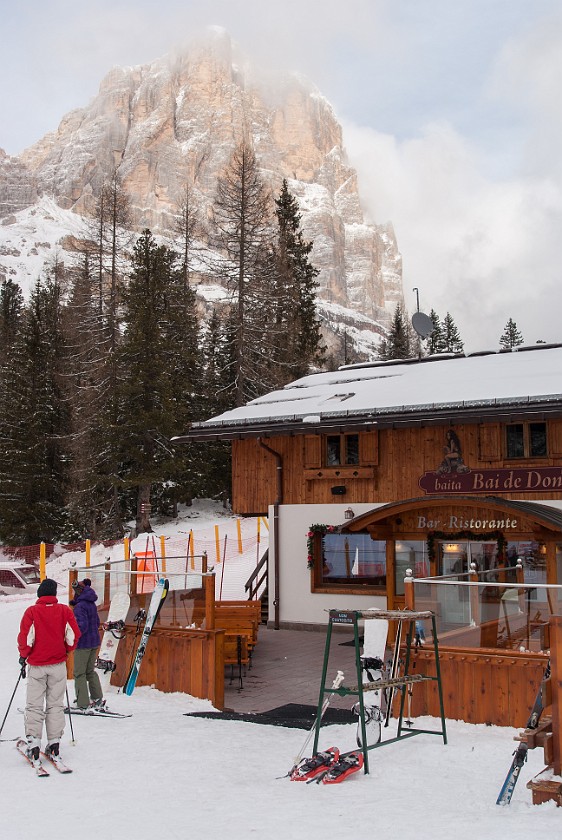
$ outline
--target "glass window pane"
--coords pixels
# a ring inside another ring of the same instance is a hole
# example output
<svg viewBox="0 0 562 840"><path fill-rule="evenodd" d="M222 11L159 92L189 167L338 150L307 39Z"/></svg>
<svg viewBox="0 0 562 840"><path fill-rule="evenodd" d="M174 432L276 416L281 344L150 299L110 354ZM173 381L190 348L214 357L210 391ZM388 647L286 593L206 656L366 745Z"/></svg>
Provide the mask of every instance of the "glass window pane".
<svg viewBox="0 0 562 840"><path fill-rule="evenodd" d="M359 464L359 436L355 434L346 436L346 464Z"/></svg>
<svg viewBox="0 0 562 840"><path fill-rule="evenodd" d="M547 455L547 448L546 427L546 423L531 423L529 426L529 434L530 456L543 457Z"/></svg>
<svg viewBox="0 0 562 840"><path fill-rule="evenodd" d="M515 424L506 426L506 449L508 458L520 458L524 457L524 447L523 424Z"/></svg>
<svg viewBox="0 0 562 840"><path fill-rule="evenodd" d="M327 436L327 448L326 461L327 465L341 465L341 452L340 435L335 436Z"/></svg>
<svg viewBox="0 0 562 840"><path fill-rule="evenodd" d="M397 541L395 544L395 590L397 595L404 595L404 580L407 569L412 569L415 578L424 577L428 576L430 571L428 554L426 541L412 540L406 541Z"/></svg>
<svg viewBox="0 0 562 840"><path fill-rule="evenodd" d="M373 541L368 534L326 534L323 540L323 558L322 581L328 583L367 583L384 586L386 582L386 541Z"/></svg>

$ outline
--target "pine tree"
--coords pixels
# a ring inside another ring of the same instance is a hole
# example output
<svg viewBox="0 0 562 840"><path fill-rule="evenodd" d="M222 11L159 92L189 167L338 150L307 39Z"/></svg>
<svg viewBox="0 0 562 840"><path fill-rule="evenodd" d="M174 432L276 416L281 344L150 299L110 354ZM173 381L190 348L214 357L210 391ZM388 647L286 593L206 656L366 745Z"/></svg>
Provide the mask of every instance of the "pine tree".
<svg viewBox="0 0 562 840"><path fill-rule="evenodd" d="M311 368L322 363L325 350L321 338L320 322L317 316L316 306L317 278L319 272L309 260L313 246L312 242L305 241L301 227L301 216L297 200L290 192L284 178L279 198L275 200L278 225L278 240L275 252L277 260L277 279L274 297L278 312L276 328L276 340L284 352L279 355L280 361L288 367L281 381L281 385L307 374Z"/></svg>
<svg viewBox="0 0 562 840"><path fill-rule="evenodd" d="M524 340L522 335L517 327L516 322L510 317L505 327L499 342L501 349L511 349L524 343Z"/></svg>
<svg viewBox="0 0 562 840"><path fill-rule="evenodd" d="M388 336L382 340L379 349L379 357L385 360L410 358L414 355L411 331L407 319L403 313L401 305L397 303L395 311Z"/></svg>
<svg viewBox="0 0 562 840"><path fill-rule="evenodd" d="M193 191L187 183L179 205L179 212L175 222L174 229L179 241L179 251L181 262L181 270L185 285L189 287L195 254L198 249L196 243L203 233L198 211L193 195Z"/></svg>
<svg viewBox="0 0 562 840"><path fill-rule="evenodd" d="M202 369L199 333L200 329L195 291L189 286L184 253L181 258L181 268L177 271L171 271L168 285L165 318L162 323L162 334L167 370L170 382L170 392L173 405L172 435L182 434L194 420L201 419L202 397L201 389ZM163 514L175 512L178 500L191 504L198 468L191 458L187 446L172 447L174 455L166 485L158 491L158 507Z"/></svg>
<svg viewBox="0 0 562 840"><path fill-rule="evenodd" d="M427 339L427 352L431 355L438 354L444 352L445 344L445 339L443 326L437 313L432 309L429 316L433 324L433 329Z"/></svg>
<svg viewBox="0 0 562 840"><path fill-rule="evenodd" d="M167 321L173 286L179 276L176 267L177 255L165 246L158 246L149 230L145 230L135 245L133 259L133 271L127 288L123 293L123 317L125 328L123 339L118 355L120 409L116 431L121 454L120 479L124 504L133 504L137 533L151 530L149 517L153 487L165 481L173 468L173 451L169 442L174 432L175 406L168 344Z"/></svg>
<svg viewBox="0 0 562 840"><path fill-rule="evenodd" d="M99 311L95 278L90 271L89 258L85 257L82 267L75 270L67 304L63 312L63 326L66 343L66 371L64 379L65 393L71 409L71 422L68 444L70 456L68 506L70 522L75 534L100 539L122 536L122 526L119 505L112 478L117 469L111 420L115 396L109 392L109 338Z"/></svg>
<svg viewBox="0 0 562 840"><path fill-rule="evenodd" d="M65 505L68 457L64 444L69 432L69 410L63 394L62 380L64 373L64 341L61 325L61 290L55 272L43 282L37 282L25 311L21 330L13 346L12 365L6 380L5 409L2 420L0 478L0 497L1 503L0 538L15 544L25 544L57 540L66 528Z"/></svg>
<svg viewBox="0 0 562 840"><path fill-rule="evenodd" d="M236 311L236 328L234 336L234 362L231 374L231 386L234 392L234 402L239 407L262 391L261 380L263 372L263 314L260 310L265 304L260 288L261 274L266 264L265 253L271 246L271 211L270 198L259 172L254 152L248 140L243 140L235 150L224 173L218 178L216 198L213 209L214 232L213 243L220 251L221 257L215 268L218 275L232 292Z"/></svg>
<svg viewBox="0 0 562 840"><path fill-rule="evenodd" d="M456 353L462 353L464 349L464 345L461 339L460 334L452 317L448 311L443 322L443 352Z"/></svg>
<svg viewBox="0 0 562 840"><path fill-rule="evenodd" d="M235 345L233 339L236 329L236 313L228 308L221 313L214 309L203 331L201 346L202 362L202 383L201 420L218 415L234 407L233 394L231 386L231 373L234 362L233 354ZM231 496L231 443L219 442L187 444L193 464L197 466L197 478L194 477L194 494L225 500Z"/></svg>

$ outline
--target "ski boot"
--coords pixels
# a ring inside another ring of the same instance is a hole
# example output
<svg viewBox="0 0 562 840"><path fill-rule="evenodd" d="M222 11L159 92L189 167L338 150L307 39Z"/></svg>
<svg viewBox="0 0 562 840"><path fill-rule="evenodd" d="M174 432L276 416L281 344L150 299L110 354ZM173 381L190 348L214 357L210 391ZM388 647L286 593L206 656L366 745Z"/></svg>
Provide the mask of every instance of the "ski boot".
<svg viewBox="0 0 562 840"><path fill-rule="evenodd" d="M51 760L57 759L55 758L60 758L59 751L59 742L49 742L45 749L45 756Z"/></svg>
<svg viewBox="0 0 562 840"><path fill-rule="evenodd" d="M26 737L27 746L26 753L29 760L32 764L36 767L40 765L40 741L38 738L31 736Z"/></svg>

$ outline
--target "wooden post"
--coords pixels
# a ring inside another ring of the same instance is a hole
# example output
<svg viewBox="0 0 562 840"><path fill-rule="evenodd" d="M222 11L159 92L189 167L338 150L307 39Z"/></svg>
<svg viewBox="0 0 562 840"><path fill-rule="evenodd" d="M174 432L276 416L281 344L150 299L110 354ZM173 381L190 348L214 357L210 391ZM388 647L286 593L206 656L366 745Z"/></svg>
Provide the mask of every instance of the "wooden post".
<svg viewBox="0 0 562 840"><path fill-rule="evenodd" d="M91 563L91 543L90 539L86 539L85 544L85 549L86 559L85 561L86 567L90 567Z"/></svg>
<svg viewBox="0 0 562 840"><path fill-rule="evenodd" d="M478 587L474 586L470 586L469 589L471 616L471 626L479 626L480 622L480 608ZM478 583L478 575L476 565L473 561L470 565L469 582L474 583Z"/></svg>
<svg viewBox="0 0 562 840"><path fill-rule="evenodd" d="M215 539L216 561L217 565L219 564L221 559L220 556L220 550L219 529L219 525L214 526Z"/></svg>
<svg viewBox="0 0 562 840"><path fill-rule="evenodd" d="M137 595L138 589L138 582L137 577L138 566L137 557L133 554L130 559L130 597L132 598Z"/></svg>
<svg viewBox="0 0 562 840"><path fill-rule="evenodd" d="M77 569L73 568L69 570L69 576L68 595L69 601L72 600L74 593L73 594L72 584L77 581L78 575Z"/></svg>
<svg viewBox="0 0 562 840"><path fill-rule="evenodd" d="M107 558L105 563L104 586L104 604L109 605L111 598L111 579L110 575L111 565L109 558Z"/></svg>
<svg viewBox="0 0 562 840"><path fill-rule="evenodd" d="M238 518L236 521L237 533L238 549L238 553L241 554L243 553L243 548L241 530L241 520Z"/></svg>
<svg viewBox="0 0 562 840"><path fill-rule="evenodd" d="M43 541L40 544L40 562L39 566L40 580L43 581L46 577L46 545Z"/></svg>
<svg viewBox="0 0 562 840"><path fill-rule="evenodd" d="M205 600L205 604L206 630L215 630L215 578L214 574L209 574L204 577Z"/></svg>
<svg viewBox="0 0 562 840"><path fill-rule="evenodd" d="M521 558L517 558L516 567L516 582L524 585L524 570L522 560ZM525 601L526 597L524 588L517 590L518 594L519 610L521 613L525 613Z"/></svg>
<svg viewBox="0 0 562 840"><path fill-rule="evenodd" d="M404 581L405 609L408 610L415 610L415 603L414 580L412 569L407 569Z"/></svg>
<svg viewBox="0 0 562 840"><path fill-rule="evenodd" d="M202 556L202 573L205 574L207 573L208 563L208 559L207 554L205 551Z"/></svg>
<svg viewBox="0 0 562 840"><path fill-rule="evenodd" d="M166 559L165 540L165 536L161 534L160 539L160 544L162 563L162 572L165 576L166 572Z"/></svg>
<svg viewBox="0 0 562 840"><path fill-rule="evenodd" d="M552 704L552 741L553 763L553 773L558 776L562 775L562 615L552 615L550 619L550 640L551 644L550 651L551 675L550 679Z"/></svg>

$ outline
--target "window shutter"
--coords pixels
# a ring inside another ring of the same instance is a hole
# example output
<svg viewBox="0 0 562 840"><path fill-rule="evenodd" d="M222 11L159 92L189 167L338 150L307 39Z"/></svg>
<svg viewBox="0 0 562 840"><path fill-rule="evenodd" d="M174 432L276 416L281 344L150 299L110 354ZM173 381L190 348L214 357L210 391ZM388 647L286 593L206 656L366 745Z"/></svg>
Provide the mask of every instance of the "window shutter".
<svg viewBox="0 0 562 840"><path fill-rule="evenodd" d="M498 461L502 459L501 432L502 428L499 424L488 424L479 426L479 460L484 461Z"/></svg>
<svg viewBox="0 0 562 840"><path fill-rule="evenodd" d="M359 461L361 466L374 466L378 465L378 430L361 433L359 439Z"/></svg>
<svg viewBox="0 0 562 840"><path fill-rule="evenodd" d="M314 469L322 467L322 437L318 435L306 435L304 438L304 469Z"/></svg>
<svg viewBox="0 0 562 840"><path fill-rule="evenodd" d="M562 457L562 420L549 420L547 427L548 455L555 457Z"/></svg>

